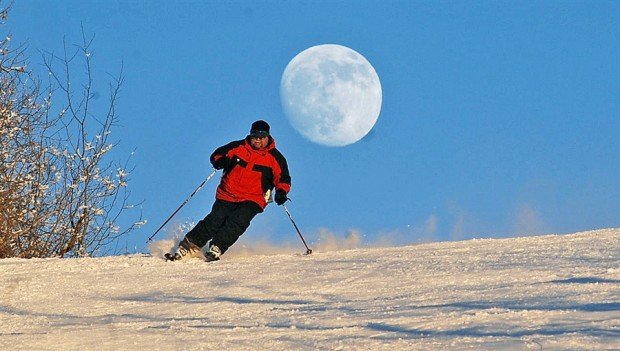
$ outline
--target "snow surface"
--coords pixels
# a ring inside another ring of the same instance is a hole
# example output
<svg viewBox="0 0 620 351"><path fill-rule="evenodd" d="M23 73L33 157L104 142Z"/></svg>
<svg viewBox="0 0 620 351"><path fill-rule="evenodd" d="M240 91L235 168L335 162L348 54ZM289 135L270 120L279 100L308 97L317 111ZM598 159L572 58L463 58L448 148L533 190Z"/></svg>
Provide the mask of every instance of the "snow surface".
<svg viewBox="0 0 620 351"><path fill-rule="evenodd" d="M0 350L466 350L620 350L620 229L606 229L574 234L422 244L403 247L358 249L300 255L294 253L273 255L225 256L218 262L168 262L146 255L120 256L89 259L0 259Z"/></svg>

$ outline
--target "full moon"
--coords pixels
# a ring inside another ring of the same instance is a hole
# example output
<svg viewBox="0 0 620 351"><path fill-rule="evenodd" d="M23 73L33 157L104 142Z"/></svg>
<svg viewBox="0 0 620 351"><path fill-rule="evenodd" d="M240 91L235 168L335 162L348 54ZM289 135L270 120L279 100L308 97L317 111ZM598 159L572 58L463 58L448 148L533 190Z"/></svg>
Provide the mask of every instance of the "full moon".
<svg viewBox="0 0 620 351"><path fill-rule="evenodd" d="M351 49L340 45L327 44L311 47L301 52L291 60L285 69L281 79L280 94L283 109L292 126L304 137L317 144L336 147L355 143L368 134L375 124L380 113L382 101L382 90L379 78L374 68L363 56Z"/></svg>

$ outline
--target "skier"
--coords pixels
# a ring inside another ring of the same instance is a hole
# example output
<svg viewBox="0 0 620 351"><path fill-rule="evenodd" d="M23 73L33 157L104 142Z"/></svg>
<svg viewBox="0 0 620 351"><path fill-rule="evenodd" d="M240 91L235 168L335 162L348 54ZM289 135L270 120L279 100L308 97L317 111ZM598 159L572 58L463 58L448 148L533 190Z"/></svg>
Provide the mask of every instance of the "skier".
<svg viewBox="0 0 620 351"><path fill-rule="evenodd" d="M210 160L214 168L223 170L223 175L216 192L216 199L209 214L184 236L174 254L166 254L168 260L182 260L199 256L204 246L210 241L208 250L204 255L206 261L215 261L233 245L249 226L252 219L266 207L271 198L271 193L275 187L274 201L280 206L288 200L287 196L291 186L291 179L285 157L277 150L275 140L270 134L270 125L261 119L252 124L249 135L244 139L231 142L216 149L211 156Z"/></svg>

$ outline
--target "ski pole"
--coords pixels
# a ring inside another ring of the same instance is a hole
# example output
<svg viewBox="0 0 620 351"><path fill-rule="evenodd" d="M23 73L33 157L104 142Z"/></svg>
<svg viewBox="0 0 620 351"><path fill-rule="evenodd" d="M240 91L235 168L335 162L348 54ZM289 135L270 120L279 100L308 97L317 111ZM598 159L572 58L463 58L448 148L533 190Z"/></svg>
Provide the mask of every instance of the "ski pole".
<svg viewBox="0 0 620 351"><path fill-rule="evenodd" d="M193 192L168 218L155 232L155 233L148 238L147 243L151 241L154 236L168 223L185 204L206 184L214 175L217 171L218 170L214 169L213 170L209 175Z"/></svg>
<svg viewBox="0 0 620 351"><path fill-rule="evenodd" d="M312 251L308 246L302 235L302 234L299 229L292 217L286 205L283 205L284 209L292 223L302 241L306 249L307 249L306 254L308 255L312 253Z"/></svg>

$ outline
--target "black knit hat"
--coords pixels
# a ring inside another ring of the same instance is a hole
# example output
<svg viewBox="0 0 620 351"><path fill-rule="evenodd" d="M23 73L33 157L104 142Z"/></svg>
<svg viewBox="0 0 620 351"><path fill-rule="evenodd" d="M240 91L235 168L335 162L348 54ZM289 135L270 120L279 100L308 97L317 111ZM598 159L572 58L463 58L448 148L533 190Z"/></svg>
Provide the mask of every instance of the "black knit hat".
<svg viewBox="0 0 620 351"><path fill-rule="evenodd" d="M269 135L270 127L268 123L262 120L258 120L253 123L250 130L250 136L257 137L265 137Z"/></svg>

